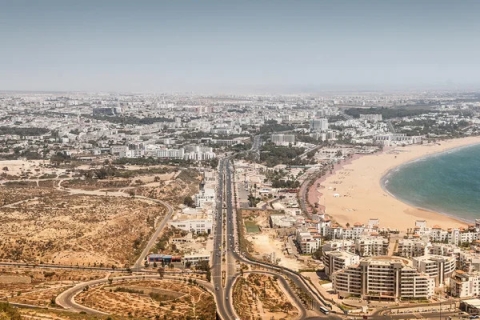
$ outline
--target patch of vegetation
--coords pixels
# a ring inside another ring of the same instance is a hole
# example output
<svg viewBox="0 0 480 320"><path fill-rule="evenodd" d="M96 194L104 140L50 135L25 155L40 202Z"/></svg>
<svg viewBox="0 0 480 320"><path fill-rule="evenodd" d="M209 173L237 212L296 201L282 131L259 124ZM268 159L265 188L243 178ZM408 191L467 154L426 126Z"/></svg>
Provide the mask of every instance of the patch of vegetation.
<svg viewBox="0 0 480 320"><path fill-rule="evenodd" d="M114 292L122 292L134 294L144 294L144 291L142 290L138 290L130 288L122 287L118 287L116 288L115 288Z"/></svg>
<svg viewBox="0 0 480 320"><path fill-rule="evenodd" d="M9 135L30 136L38 136L43 135L49 132L49 130L45 128L31 127L22 128L16 127L10 127L0 126L0 135L11 134Z"/></svg>
<svg viewBox="0 0 480 320"><path fill-rule="evenodd" d="M306 151L304 148L299 148L283 146L276 146L272 143L267 143L261 148L260 158L261 162L267 164L265 165L269 167L273 167L279 164L294 165L301 165L308 164L308 161L303 161L296 158Z"/></svg>
<svg viewBox="0 0 480 320"><path fill-rule="evenodd" d="M17 309L13 307L8 303L0 302L0 319L19 320L23 319Z"/></svg>
<svg viewBox="0 0 480 320"><path fill-rule="evenodd" d="M359 118L361 114L381 114L384 119L399 118L404 117L410 117L428 113L433 110L425 108L420 109L412 108L384 108L386 107L375 108L371 108L352 108L345 110L345 113L355 118Z"/></svg>
<svg viewBox="0 0 480 320"><path fill-rule="evenodd" d="M276 132L283 131L287 131L295 129L295 127L291 125L285 124L280 124L275 120L267 120L264 125L260 127L260 134L263 134Z"/></svg>
<svg viewBox="0 0 480 320"><path fill-rule="evenodd" d="M130 116L122 117L116 116L112 116L92 115L82 114L82 116L88 118L98 120L105 121L118 124L133 125L147 125L159 122L174 122L174 119L161 117L151 117L141 118Z"/></svg>

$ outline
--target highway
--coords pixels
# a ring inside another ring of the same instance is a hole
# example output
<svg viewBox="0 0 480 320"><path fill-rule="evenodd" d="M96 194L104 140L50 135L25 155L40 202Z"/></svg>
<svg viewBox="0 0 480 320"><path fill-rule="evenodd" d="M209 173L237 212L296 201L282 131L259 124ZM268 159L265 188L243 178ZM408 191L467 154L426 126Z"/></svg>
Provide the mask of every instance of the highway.
<svg viewBox="0 0 480 320"><path fill-rule="evenodd" d="M216 193L217 200L215 214L214 236L214 240L212 256L212 278L215 291L214 292L217 308L217 312L221 319L229 319L229 315L227 312L225 305L225 301L224 288L222 284L222 249L223 229L222 231L223 223L223 198L224 180L223 171L225 160L221 159L219 162L217 194Z"/></svg>
<svg viewBox="0 0 480 320"><path fill-rule="evenodd" d="M236 239L238 238L237 225L236 217L234 215L234 204L233 175L233 169L230 160L222 160L225 161L220 169L225 171L225 181L221 181L225 186L225 193L226 199L224 199L227 211L226 216L227 220L226 225L226 229L227 233L226 237L227 241L226 245L227 249L227 261L238 261L246 264L259 266L268 269L271 273L282 274L291 280L298 287L309 295L312 299L312 309L321 316L318 306L325 306L325 304L315 291L312 290L301 276L288 269L252 260L238 253L238 243ZM227 285L227 293L230 297L235 276L235 272L228 274ZM296 297L296 295L290 286L285 286L289 296ZM305 314L306 312L304 305L300 304L301 308L300 313ZM222 306L222 308L231 310L232 306ZM328 318L332 319L336 317L329 316ZM227 320L232 318L223 318ZM228 266L232 265L228 262Z"/></svg>

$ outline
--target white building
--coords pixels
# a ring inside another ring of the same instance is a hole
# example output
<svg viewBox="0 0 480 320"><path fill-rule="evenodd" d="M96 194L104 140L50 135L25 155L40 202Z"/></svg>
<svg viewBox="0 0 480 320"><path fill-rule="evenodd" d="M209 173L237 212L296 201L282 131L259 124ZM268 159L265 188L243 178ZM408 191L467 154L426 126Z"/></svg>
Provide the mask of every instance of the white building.
<svg viewBox="0 0 480 320"><path fill-rule="evenodd" d="M455 257L451 257L435 255L424 255L426 256L416 257L412 258L413 265L420 273L424 273L431 277L435 279L436 286L444 284L446 279L448 280L455 270L456 266L456 261Z"/></svg>
<svg viewBox="0 0 480 320"><path fill-rule="evenodd" d="M156 156L159 158L178 159L184 159L184 149L182 148L178 149L161 149L156 151Z"/></svg>
<svg viewBox="0 0 480 320"><path fill-rule="evenodd" d="M328 129L328 119L324 118L320 118L322 119L312 119L310 122L310 130L313 131L327 131Z"/></svg>
<svg viewBox="0 0 480 320"><path fill-rule="evenodd" d="M315 252L320 246L321 244L321 239L320 235L316 236L312 235L310 232L302 230L297 230L296 239L302 253L306 254Z"/></svg>
<svg viewBox="0 0 480 320"><path fill-rule="evenodd" d="M375 142L383 144L383 145L388 146L398 144L414 144L421 143L423 137L419 136L407 136L406 134L388 133L390 134L386 134L376 135L374 138Z"/></svg>
<svg viewBox="0 0 480 320"><path fill-rule="evenodd" d="M381 237L365 237L365 236L355 240L356 251L361 257L387 255L388 253L389 240L385 238Z"/></svg>
<svg viewBox="0 0 480 320"><path fill-rule="evenodd" d="M450 294L454 297L462 298L471 297L475 297L480 295L480 276L479 272L467 273L461 270L456 270L453 274L450 280L450 286L451 290Z"/></svg>
<svg viewBox="0 0 480 320"><path fill-rule="evenodd" d="M339 270L344 269L352 265L358 264L361 258L356 254L350 252L342 251L329 251L322 253L322 260L325 267L325 274L330 277L333 273Z"/></svg>
<svg viewBox="0 0 480 320"><path fill-rule="evenodd" d="M398 256L409 258L414 257L423 256L428 253L429 242L422 239L416 238L410 239L398 239L397 252Z"/></svg>
<svg viewBox="0 0 480 320"><path fill-rule="evenodd" d="M201 261L209 261L210 259L210 254L206 253L199 253L197 254L185 255L183 258L183 264L192 263L190 264L195 265L197 264Z"/></svg>
<svg viewBox="0 0 480 320"><path fill-rule="evenodd" d="M358 295L364 299L377 299L398 301L398 299L427 299L434 295L435 283L434 279L426 275L422 275L414 268L410 266L410 262L406 259L397 257L381 257L362 258L359 263L337 271L332 274L332 288L343 298L352 295Z"/></svg>
<svg viewBox="0 0 480 320"><path fill-rule="evenodd" d="M211 219L193 219L191 220L174 220L169 222L170 227L171 226L185 231L199 233L206 233L210 234L212 230L212 224L213 224Z"/></svg>
<svg viewBox="0 0 480 320"><path fill-rule="evenodd" d="M360 118L361 120L365 120L369 121L374 122L382 121L382 114L360 114Z"/></svg>
<svg viewBox="0 0 480 320"><path fill-rule="evenodd" d="M322 246L322 252L325 253L331 251L344 251L352 253L355 253L355 242L352 240L333 240L335 241L330 241L326 243Z"/></svg>
<svg viewBox="0 0 480 320"><path fill-rule="evenodd" d="M199 191L194 197L195 199L195 203L196 207L203 207L204 202L208 202L213 203L215 200L215 189L205 187L204 189Z"/></svg>
<svg viewBox="0 0 480 320"><path fill-rule="evenodd" d="M271 137L271 142L278 146L286 146L290 144L294 145L295 143L295 135L293 134L282 134L276 133L278 134L272 134Z"/></svg>

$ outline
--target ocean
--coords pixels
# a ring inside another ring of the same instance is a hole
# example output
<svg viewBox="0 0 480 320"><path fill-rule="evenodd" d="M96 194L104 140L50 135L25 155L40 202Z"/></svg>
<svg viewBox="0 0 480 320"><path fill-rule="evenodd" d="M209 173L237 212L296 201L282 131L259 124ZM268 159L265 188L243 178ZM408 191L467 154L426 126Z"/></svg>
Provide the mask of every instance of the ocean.
<svg viewBox="0 0 480 320"><path fill-rule="evenodd" d="M400 200L414 206L432 210L452 216L467 222L473 222L475 218L480 218L480 145L474 145L451 150L416 160L403 165L392 170L384 177L382 182L387 191Z"/></svg>

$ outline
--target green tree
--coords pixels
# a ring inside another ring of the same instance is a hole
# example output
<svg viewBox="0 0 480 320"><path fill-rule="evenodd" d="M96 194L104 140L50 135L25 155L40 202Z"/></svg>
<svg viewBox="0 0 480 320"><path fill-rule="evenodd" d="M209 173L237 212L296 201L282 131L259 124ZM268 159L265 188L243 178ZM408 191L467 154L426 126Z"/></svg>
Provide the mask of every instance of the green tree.
<svg viewBox="0 0 480 320"><path fill-rule="evenodd" d="M194 208L192 207L195 207L195 204L191 196L186 196L183 201L184 205Z"/></svg>

